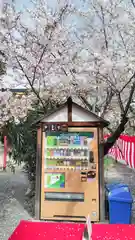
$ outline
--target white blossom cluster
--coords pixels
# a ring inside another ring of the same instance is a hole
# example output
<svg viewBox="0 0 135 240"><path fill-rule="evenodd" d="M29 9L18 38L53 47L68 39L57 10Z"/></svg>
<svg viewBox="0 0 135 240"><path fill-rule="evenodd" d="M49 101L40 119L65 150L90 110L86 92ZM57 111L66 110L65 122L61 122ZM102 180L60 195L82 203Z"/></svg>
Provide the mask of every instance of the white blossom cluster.
<svg viewBox="0 0 135 240"><path fill-rule="evenodd" d="M130 77L134 74L135 68L135 9L131 1L107 0L100 0L83 1L85 8L75 6L74 1L63 1L59 0L55 6L49 8L47 0L33 0L33 8L29 8L22 12L17 12L13 6L6 6L0 20L0 48L6 54L8 61L7 66L11 68L18 77L17 82L22 81L31 89L32 95L28 97L14 100L11 105L6 104L6 113L10 112L11 117L18 113L25 117L26 111L26 105L30 107L32 101L36 98L40 100L51 99L58 102L64 101L71 94L76 100L82 96L91 104L95 104L103 115L115 125L117 125L121 117L121 107L117 96L119 91L124 108L129 97L131 84L133 83L134 79L128 83ZM107 104L107 95L110 91L114 92L108 105ZM10 107L16 111L14 113L12 110L8 111ZM12 107L14 103L17 107ZM9 117L5 117L4 120Z"/></svg>

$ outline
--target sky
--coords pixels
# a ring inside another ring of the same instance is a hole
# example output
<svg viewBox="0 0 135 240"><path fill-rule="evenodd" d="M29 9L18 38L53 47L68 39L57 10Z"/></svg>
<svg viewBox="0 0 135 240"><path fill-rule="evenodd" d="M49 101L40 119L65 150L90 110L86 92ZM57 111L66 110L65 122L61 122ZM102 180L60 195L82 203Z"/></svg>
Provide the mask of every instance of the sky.
<svg viewBox="0 0 135 240"><path fill-rule="evenodd" d="M29 0L17 0L16 3L16 7L18 10L22 10L24 6L28 8L32 5L31 4Z"/></svg>
<svg viewBox="0 0 135 240"><path fill-rule="evenodd" d="M16 9L21 10L23 9L23 6L25 6L29 7L31 4L29 0L17 0L15 1L16 7ZM6 3L10 3L13 1L11 0L0 0L0 2Z"/></svg>
<svg viewBox="0 0 135 240"><path fill-rule="evenodd" d="M18 10L23 8L23 6L25 6L30 7L31 5L31 4L30 0L22 0L24 1L20 0L17 0L16 2L16 6ZM88 1L80 0L70 0L71 4L72 3L79 8L83 9L81 8L85 9L87 8L87 4L85 3ZM55 6L55 2L57 2L57 0L47 0L50 6ZM10 0L4 0L7 1L12 1Z"/></svg>
<svg viewBox="0 0 135 240"><path fill-rule="evenodd" d="M32 6L31 1L29 0L15 0L16 8L17 10L21 10L25 7L24 6L28 8ZM86 0L85 1L83 0L70 0L71 4L72 3L79 8L87 9L87 4L83 2L86 2ZM55 2L57 2L57 0L47 0L50 6L55 6ZM0 4L2 2L9 3L13 1L11 0L0 0Z"/></svg>

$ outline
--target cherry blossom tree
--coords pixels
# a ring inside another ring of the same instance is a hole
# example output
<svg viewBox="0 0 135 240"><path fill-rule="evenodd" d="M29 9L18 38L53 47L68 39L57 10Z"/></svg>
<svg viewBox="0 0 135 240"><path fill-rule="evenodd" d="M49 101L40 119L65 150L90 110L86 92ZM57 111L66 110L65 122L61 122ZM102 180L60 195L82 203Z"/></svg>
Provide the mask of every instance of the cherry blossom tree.
<svg viewBox="0 0 135 240"><path fill-rule="evenodd" d="M135 9L134 2L129 0L126 1L122 0L90 0L92 1L83 0L82 2L85 7L78 8L73 1L56 1L54 6L48 6L48 0L32 1L33 7L22 12L16 12L14 5L5 5L1 22L1 41L3 50L8 59L8 67L12 68L14 72L18 77L18 82L24 81L27 86L31 89L32 97L36 97L45 111L45 103L48 99L53 101L62 102L70 95L86 107L98 113L111 122L111 127L107 128L113 133L112 137L107 140L105 154L126 127L131 113L131 104L134 98L135 80L135 71L134 67L135 63L135 56L134 52L135 44Z"/></svg>
<svg viewBox="0 0 135 240"><path fill-rule="evenodd" d="M134 67L134 24L135 16L134 18L135 11L133 3L134 2L126 1L91 1L89 10L85 13L85 17L87 20L87 25L86 30L82 36L85 48L89 52L88 57L85 62L85 69L89 77L90 84L95 85L95 108L101 112L101 116L105 116L109 120L114 123L115 130L111 138L109 138L106 144L105 153L107 152L109 148L113 145L115 141L119 136L121 132L123 132L128 121L129 114L129 110L131 110L131 103L134 96L135 83L134 76L135 78ZM89 101L85 98L81 96L82 99L89 108ZM83 75L84 68L82 72Z"/></svg>

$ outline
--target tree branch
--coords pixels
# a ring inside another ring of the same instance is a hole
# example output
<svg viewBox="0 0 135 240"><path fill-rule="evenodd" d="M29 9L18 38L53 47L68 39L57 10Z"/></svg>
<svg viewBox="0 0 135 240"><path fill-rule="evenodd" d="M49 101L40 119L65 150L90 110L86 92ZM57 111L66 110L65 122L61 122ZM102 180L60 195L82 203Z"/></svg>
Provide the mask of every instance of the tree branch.
<svg viewBox="0 0 135 240"><path fill-rule="evenodd" d="M87 98L82 97L84 96L79 95L79 98L82 100L86 107L88 107L89 110L92 111L92 105L90 104L89 103L86 99Z"/></svg>
<svg viewBox="0 0 135 240"><path fill-rule="evenodd" d="M108 76L106 76L102 74L99 72L98 71L97 75L100 80L104 82L108 82L109 86L111 86L111 87L114 92L118 92L117 91L115 83L113 83L112 79L108 79Z"/></svg>
<svg viewBox="0 0 135 240"><path fill-rule="evenodd" d="M124 41L124 39L118 25L117 24L117 28L121 39L124 47L125 49L125 51L128 55L128 51L126 45Z"/></svg>
<svg viewBox="0 0 135 240"><path fill-rule="evenodd" d="M93 108L92 106L86 99L86 98L81 95L79 95L79 97L82 101L88 108L91 112ZM96 106L95 105L95 110L98 112L100 112L100 109Z"/></svg>
<svg viewBox="0 0 135 240"><path fill-rule="evenodd" d="M45 47L44 47L38 62L36 66L34 67L34 71L32 80L31 84L33 85L35 80L37 68L42 60L43 56L46 51L48 44L46 44Z"/></svg>
<svg viewBox="0 0 135 240"><path fill-rule="evenodd" d="M135 81L131 87L129 98L129 99L127 103L125 109L123 118L124 117L127 115L130 105L132 101L133 96L135 89Z"/></svg>
<svg viewBox="0 0 135 240"><path fill-rule="evenodd" d="M104 33L105 45L106 49L108 49L108 44L107 35L105 27L105 23L104 12L102 5L101 7L101 11L102 19L103 33Z"/></svg>
<svg viewBox="0 0 135 240"><path fill-rule="evenodd" d="M107 140L103 145L104 147L104 155L106 155L111 147L113 146L116 141L119 137L122 132L124 131L126 123L128 122L127 114L130 107L130 105L132 101L133 96L135 89L135 80L133 84L132 84L130 92L128 101L124 110L121 121L119 125L115 131ZM135 74L132 76L132 80L134 75L135 78Z"/></svg>
<svg viewBox="0 0 135 240"><path fill-rule="evenodd" d="M112 134L113 134L113 130L109 127L108 126L106 127L108 131Z"/></svg>
<svg viewBox="0 0 135 240"><path fill-rule="evenodd" d="M66 4L62 9L61 7L60 13L58 19L58 21L61 21L63 15L65 14L68 7L68 4Z"/></svg>
<svg viewBox="0 0 135 240"><path fill-rule="evenodd" d="M33 85L31 81L28 76L24 70L23 66L22 65L18 59L19 58L15 57L18 64L20 68L27 80L31 88L31 89L36 96L37 98L40 102L45 112L46 112L46 109L44 103L39 94L33 86Z"/></svg>
<svg viewBox="0 0 135 240"><path fill-rule="evenodd" d="M121 110L121 114L124 114L124 107L122 101L121 96L119 92L119 90L117 94L119 105Z"/></svg>
<svg viewBox="0 0 135 240"><path fill-rule="evenodd" d="M135 8L135 5L134 0L131 0L131 2L134 8Z"/></svg>
<svg viewBox="0 0 135 240"><path fill-rule="evenodd" d="M135 79L135 73L134 73L129 80L122 88L119 92L120 93L125 89L127 85L131 82L134 77Z"/></svg>
<svg viewBox="0 0 135 240"><path fill-rule="evenodd" d="M105 114L109 105L111 102L113 95L114 97L114 93L111 88L109 92L109 89L107 89L107 94L105 104L103 111L101 115L101 117L104 117Z"/></svg>

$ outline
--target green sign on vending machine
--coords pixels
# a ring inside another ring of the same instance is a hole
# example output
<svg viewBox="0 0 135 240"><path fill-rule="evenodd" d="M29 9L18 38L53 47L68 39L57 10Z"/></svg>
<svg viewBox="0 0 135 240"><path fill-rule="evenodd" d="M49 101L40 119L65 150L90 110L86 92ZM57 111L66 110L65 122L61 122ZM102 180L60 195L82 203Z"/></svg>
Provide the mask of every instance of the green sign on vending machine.
<svg viewBox="0 0 135 240"><path fill-rule="evenodd" d="M63 173L46 173L45 176L45 187L48 188L64 188L65 186L65 174Z"/></svg>

